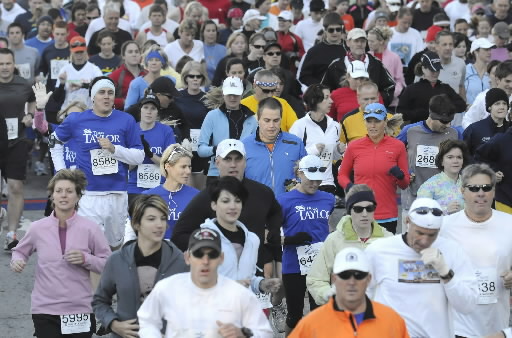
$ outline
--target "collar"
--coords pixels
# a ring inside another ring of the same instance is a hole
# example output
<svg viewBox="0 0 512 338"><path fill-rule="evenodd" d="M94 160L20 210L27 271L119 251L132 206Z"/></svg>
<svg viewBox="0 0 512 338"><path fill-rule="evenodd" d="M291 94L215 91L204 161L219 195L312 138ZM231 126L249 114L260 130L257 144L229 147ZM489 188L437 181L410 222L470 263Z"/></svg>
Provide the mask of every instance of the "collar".
<svg viewBox="0 0 512 338"><path fill-rule="evenodd" d="M376 319L376 317L373 310L373 306L372 303L369 298L365 294L366 307L363 318L363 320L372 319ZM333 305L333 309L336 311L340 312L344 312L350 315L353 312L345 311L344 309L340 309L337 304L335 294L332 298Z"/></svg>
<svg viewBox="0 0 512 338"><path fill-rule="evenodd" d="M344 223L343 224L341 229L343 232L344 236L346 240L352 240L359 241L359 237L356 232L353 228L351 216L347 215L340 221ZM382 238L384 237L384 233L381 226L375 221L373 221L372 224L372 231L370 235L370 238Z"/></svg>
<svg viewBox="0 0 512 338"><path fill-rule="evenodd" d="M365 53L359 58L356 59L353 55L351 51L347 51L347 55L349 62L351 62L357 60L361 61L366 63L366 56L367 54Z"/></svg>

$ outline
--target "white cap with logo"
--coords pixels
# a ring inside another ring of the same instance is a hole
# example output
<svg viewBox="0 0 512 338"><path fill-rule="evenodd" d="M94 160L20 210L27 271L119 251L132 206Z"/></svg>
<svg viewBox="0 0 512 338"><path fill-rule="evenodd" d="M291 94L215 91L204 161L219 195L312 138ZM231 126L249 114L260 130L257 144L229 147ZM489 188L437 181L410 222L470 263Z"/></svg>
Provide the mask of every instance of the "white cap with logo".
<svg viewBox="0 0 512 338"><path fill-rule="evenodd" d="M258 19L258 20L262 21L266 19L266 17L261 15L259 11L255 9L250 9L245 12L245 13L242 20L244 25L248 23L250 21L254 19Z"/></svg>
<svg viewBox="0 0 512 338"><path fill-rule="evenodd" d="M364 252L360 249L356 247L347 247L336 254L333 267L333 273L338 274L342 272L352 270L364 272L370 272L370 264Z"/></svg>
<svg viewBox="0 0 512 338"><path fill-rule="evenodd" d="M365 64L364 62L357 60L353 60L355 61L350 62L347 68L347 72L349 73L351 78L355 79L360 78L369 78L369 74L366 69Z"/></svg>
<svg viewBox="0 0 512 338"><path fill-rule="evenodd" d="M233 151L235 151L239 152L242 156L246 157L246 153L244 144L239 140L233 139L226 139L222 141L217 145L216 154L216 156L220 156L221 158L225 158L227 155Z"/></svg>
<svg viewBox="0 0 512 338"><path fill-rule="evenodd" d="M228 77L224 80L222 89L223 95L242 95L244 90L243 83L241 79L237 77Z"/></svg>
<svg viewBox="0 0 512 338"><path fill-rule="evenodd" d="M411 205L409 209L408 216L411 221L415 225L423 228L432 229L440 229L442 224L443 214L442 208L438 202L430 198L417 198Z"/></svg>
<svg viewBox="0 0 512 338"><path fill-rule="evenodd" d="M293 15L291 11L281 11L279 15L278 14L278 18L280 18L286 21L293 21Z"/></svg>
<svg viewBox="0 0 512 338"><path fill-rule="evenodd" d="M307 155L300 160L299 165L298 171L303 172L307 179L312 180L318 180L322 181L326 178L324 174L326 170L321 160L318 156L314 155Z"/></svg>

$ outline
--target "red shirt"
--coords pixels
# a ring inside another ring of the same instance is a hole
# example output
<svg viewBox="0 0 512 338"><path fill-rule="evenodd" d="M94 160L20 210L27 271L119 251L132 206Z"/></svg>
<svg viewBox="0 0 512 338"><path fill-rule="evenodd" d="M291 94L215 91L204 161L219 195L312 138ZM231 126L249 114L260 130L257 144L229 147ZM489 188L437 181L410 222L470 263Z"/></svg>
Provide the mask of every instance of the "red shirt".
<svg viewBox="0 0 512 338"><path fill-rule="evenodd" d="M286 34L278 30L277 34L278 38L278 42L281 46L283 52L293 52L296 50L295 45L294 38L297 46L297 50L299 54L299 58L303 58L302 57L305 53L304 47L301 38L296 35L293 33L289 32Z"/></svg>
<svg viewBox="0 0 512 338"><path fill-rule="evenodd" d="M346 15L342 15L341 18L343 20L344 24L345 31L347 32L353 29L355 26L353 18L350 14L344 14Z"/></svg>
<svg viewBox="0 0 512 338"><path fill-rule="evenodd" d="M209 15L208 15L210 19L218 19L220 24L226 24L227 13L232 5L230 0L198 0L202 5L208 9Z"/></svg>
<svg viewBox="0 0 512 338"><path fill-rule="evenodd" d="M125 64L123 63L120 67L107 76L112 79L116 86L116 95L120 86L121 88L121 94L119 98L117 94L113 105L119 109L123 109L129 86L132 80L135 78L131 72L127 69ZM122 83L123 84L119 84L121 73L124 73L124 77ZM143 69L137 76L142 76L146 74L146 71Z"/></svg>
<svg viewBox="0 0 512 338"><path fill-rule="evenodd" d="M338 180L340 185L345 188L351 182L350 177L352 170L354 171L354 184L366 184L372 188L376 197L377 205L375 213L375 220L381 220L398 217L398 211L396 199L396 189L397 185L402 189L406 189L410 182L407 154L404 143L390 136L385 136L378 144L374 144L370 138L368 136L353 141L348 144L338 175ZM394 166L399 166L402 171L405 174L403 180L399 180L387 172Z"/></svg>

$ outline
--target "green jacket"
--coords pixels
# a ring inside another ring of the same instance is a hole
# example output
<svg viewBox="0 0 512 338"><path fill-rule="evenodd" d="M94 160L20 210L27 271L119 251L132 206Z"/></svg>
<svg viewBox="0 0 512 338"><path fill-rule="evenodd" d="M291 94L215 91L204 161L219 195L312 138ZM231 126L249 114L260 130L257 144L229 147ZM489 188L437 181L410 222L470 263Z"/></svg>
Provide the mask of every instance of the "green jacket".
<svg viewBox="0 0 512 338"><path fill-rule="evenodd" d="M316 304L320 305L325 304L333 293L331 285L331 276L335 257L338 252L347 247L357 247L364 250L370 243L381 238L392 236L393 234L382 227L374 220L372 226L373 230L370 238L366 242L362 242L353 228L351 216L345 215L336 226L336 230L327 237L320 251L314 260L306 278L306 282L308 290L315 300Z"/></svg>

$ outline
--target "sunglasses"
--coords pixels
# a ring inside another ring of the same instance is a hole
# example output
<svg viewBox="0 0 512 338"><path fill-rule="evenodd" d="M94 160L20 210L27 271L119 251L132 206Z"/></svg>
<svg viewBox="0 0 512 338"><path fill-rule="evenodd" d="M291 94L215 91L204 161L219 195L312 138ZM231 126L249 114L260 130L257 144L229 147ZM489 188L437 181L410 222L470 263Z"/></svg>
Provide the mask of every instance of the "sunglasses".
<svg viewBox="0 0 512 338"><path fill-rule="evenodd" d="M73 42L75 43L71 44L71 48L80 47L86 47L86 43L80 42Z"/></svg>
<svg viewBox="0 0 512 338"><path fill-rule="evenodd" d="M262 91L263 93L268 94L272 94L276 92L277 90L277 88L269 89L265 89L260 86L258 86Z"/></svg>
<svg viewBox="0 0 512 338"><path fill-rule="evenodd" d="M257 49L261 49L265 47L265 45L253 45L253 47Z"/></svg>
<svg viewBox="0 0 512 338"><path fill-rule="evenodd" d="M365 116L371 114L376 114L380 115L388 113L387 112L381 109L376 109L378 110L370 111L366 111L363 113Z"/></svg>
<svg viewBox="0 0 512 338"><path fill-rule="evenodd" d="M89 20L93 20L99 17L99 16L92 17L88 16L85 17Z"/></svg>
<svg viewBox="0 0 512 338"><path fill-rule="evenodd" d="M198 79L202 79L204 76L200 74L198 75L187 75L187 78Z"/></svg>
<svg viewBox="0 0 512 338"><path fill-rule="evenodd" d="M414 212L420 215L427 215L428 213L432 213L432 215L439 217L439 216L443 216L443 214L444 214L442 210L437 208L421 207L414 209L410 212Z"/></svg>
<svg viewBox="0 0 512 338"><path fill-rule="evenodd" d="M355 213L362 213L364 209L366 212L371 213L369 212L373 212L377 209L376 208L375 204L370 204L372 205L364 206L353 206L352 209Z"/></svg>
<svg viewBox="0 0 512 338"><path fill-rule="evenodd" d="M340 27L336 28L329 28L328 27L327 32L333 34L331 33L338 32L342 32L343 29Z"/></svg>
<svg viewBox="0 0 512 338"><path fill-rule="evenodd" d="M220 252L216 250L211 250L207 252L204 251L206 250L201 249L195 250L197 251L192 252L192 255L197 258L201 259L206 255L207 255L209 259L215 259L219 257L220 256Z"/></svg>
<svg viewBox="0 0 512 338"><path fill-rule="evenodd" d="M279 56L283 53L279 52L267 52L266 55L269 56L275 56L273 55L278 56Z"/></svg>
<svg viewBox="0 0 512 338"><path fill-rule="evenodd" d="M327 167L310 167L306 168L299 168L299 170L304 171L311 172L309 173L314 173L318 171L322 173L324 173L327 169Z"/></svg>
<svg viewBox="0 0 512 338"><path fill-rule="evenodd" d="M488 192L492 190L493 188L493 186L489 184L484 184L482 185L466 185L465 187L469 190L474 193L478 192L481 190L484 192Z"/></svg>
<svg viewBox="0 0 512 338"><path fill-rule="evenodd" d="M178 146L174 148L165 162L170 162L173 156L174 155L178 153L185 154L187 155L188 154L187 150L181 147L182 146Z"/></svg>
<svg viewBox="0 0 512 338"><path fill-rule="evenodd" d="M439 119L437 120L443 124L449 124L453 121L451 120L447 120Z"/></svg>
<svg viewBox="0 0 512 338"><path fill-rule="evenodd" d="M369 273L355 270L347 270L349 271L344 271L342 272L337 274L337 276L343 280L349 280L352 276L357 280L362 280L367 277Z"/></svg>

